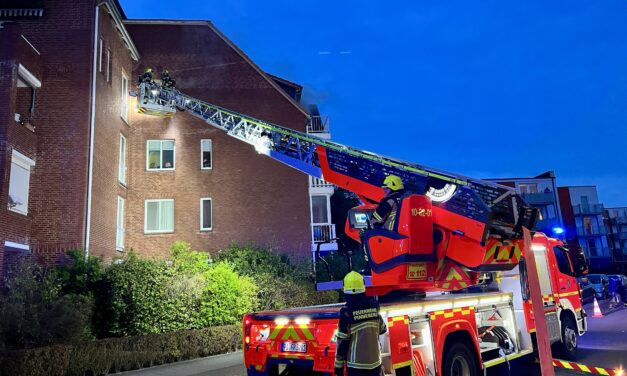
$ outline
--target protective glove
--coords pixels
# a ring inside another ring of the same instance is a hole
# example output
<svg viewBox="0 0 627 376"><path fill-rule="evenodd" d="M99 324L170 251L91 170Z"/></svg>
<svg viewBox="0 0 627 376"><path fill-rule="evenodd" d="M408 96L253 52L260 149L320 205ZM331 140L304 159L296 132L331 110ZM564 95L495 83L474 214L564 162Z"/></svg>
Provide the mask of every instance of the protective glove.
<svg viewBox="0 0 627 376"><path fill-rule="evenodd" d="M344 369L343 367L341 368L335 368L334 371L335 375L338 376L344 376Z"/></svg>

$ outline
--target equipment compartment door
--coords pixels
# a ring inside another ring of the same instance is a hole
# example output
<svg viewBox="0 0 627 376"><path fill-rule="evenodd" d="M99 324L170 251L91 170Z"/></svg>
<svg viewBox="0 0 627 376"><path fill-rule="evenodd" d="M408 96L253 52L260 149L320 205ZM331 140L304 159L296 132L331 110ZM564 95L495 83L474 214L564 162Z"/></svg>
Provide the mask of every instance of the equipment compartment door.
<svg viewBox="0 0 627 376"><path fill-rule="evenodd" d="M553 288L551 282L551 276L546 257L545 250L534 250L533 252L539 276L540 285L541 289L541 293L543 297L543 306L546 308L555 306L555 302L553 298Z"/></svg>

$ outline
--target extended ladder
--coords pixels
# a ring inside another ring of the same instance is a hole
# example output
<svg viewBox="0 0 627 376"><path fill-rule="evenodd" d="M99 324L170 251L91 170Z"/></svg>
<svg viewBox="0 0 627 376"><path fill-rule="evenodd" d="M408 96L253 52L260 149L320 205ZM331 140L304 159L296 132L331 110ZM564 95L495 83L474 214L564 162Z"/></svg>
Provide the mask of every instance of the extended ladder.
<svg viewBox="0 0 627 376"><path fill-rule="evenodd" d="M481 222L493 232L509 237L520 237L521 227L534 228L536 214L513 189L493 183L449 173L424 166L387 157L312 136L308 134L267 122L199 100L174 89L162 87L155 83L140 83L137 95L139 112L154 115L171 116L177 111L185 111L224 131L229 135L254 146L257 151L307 174L350 190L365 198L376 201L380 192L379 187L386 175L394 174L401 177L408 191L429 196L434 204L456 214ZM340 176L366 184L361 187L349 186L348 180L336 179L331 176ZM321 154L324 154L325 166L321 166ZM365 185L372 189L362 189Z"/></svg>

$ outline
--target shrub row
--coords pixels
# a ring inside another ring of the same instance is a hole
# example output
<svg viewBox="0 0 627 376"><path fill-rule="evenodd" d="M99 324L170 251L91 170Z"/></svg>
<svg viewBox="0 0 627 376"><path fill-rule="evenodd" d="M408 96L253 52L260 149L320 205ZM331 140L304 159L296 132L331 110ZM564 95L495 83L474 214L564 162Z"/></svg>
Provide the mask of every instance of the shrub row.
<svg viewBox="0 0 627 376"><path fill-rule="evenodd" d="M241 329L239 325L228 325L192 330L186 330L168 333L87 341L73 345L53 345L31 349L6 352L0 355L0 375L31 376L62 376L103 375L108 373L125 371L145 367L201 357L225 353L237 350L241 344Z"/></svg>

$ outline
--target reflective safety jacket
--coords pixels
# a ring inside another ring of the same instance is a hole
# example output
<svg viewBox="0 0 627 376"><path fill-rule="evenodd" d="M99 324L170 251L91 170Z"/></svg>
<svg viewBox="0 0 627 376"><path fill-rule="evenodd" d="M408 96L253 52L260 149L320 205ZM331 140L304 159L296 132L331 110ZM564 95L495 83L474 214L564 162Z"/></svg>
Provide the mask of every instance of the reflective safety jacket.
<svg viewBox="0 0 627 376"><path fill-rule="evenodd" d="M334 368L341 368L345 365L350 368L367 370L376 368L381 365L379 336L387 331L385 324L379 313L379 307L377 303L374 299L363 296L356 304L348 304L340 310L340 317L338 326L336 354Z"/></svg>
<svg viewBox="0 0 627 376"><path fill-rule="evenodd" d="M403 190L399 191L395 191L381 200L373 215L373 223L375 228L383 228L390 231L394 231L398 211L404 194Z"/></svg>

